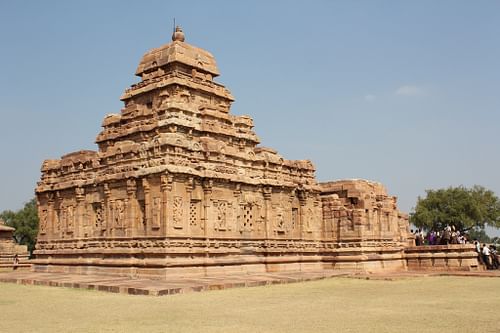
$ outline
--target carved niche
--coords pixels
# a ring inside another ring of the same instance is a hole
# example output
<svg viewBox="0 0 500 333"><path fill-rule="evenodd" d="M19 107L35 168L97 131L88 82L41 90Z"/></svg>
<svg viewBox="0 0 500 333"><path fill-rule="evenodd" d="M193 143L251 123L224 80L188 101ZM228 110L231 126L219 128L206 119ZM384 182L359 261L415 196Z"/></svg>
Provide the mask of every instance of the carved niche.
<svg viewBox="0 0 500 333"><path fill-rule="evenodd" d="M74 224L75 215L74 212L74 208L71 204L70 206L67 206L65 210L66 212L66 224L67 232L71 232L73 228Z"/></svg>
<svg viewBox="0 0 500 333"><path fill-rule="evenodd" d="M161 222L161 198L159 197L154 197L152 201L153 202L152 209L153 209L152 216L152 227L155 228L160 228Z"/></svg>
<svg viewBox="0 0 500 333"><path fill-rule="evenodd" d="M297 227L298 223L298 208L292 208L291 215L291 227L293 230Z"/></svg>
<svg viewBox="0 0 500 333"><path fill-rule="evenodd" d="M219 200L214 202L214 207L216 211L216 217L215 224L214 228L215 230L224 231L228 229L228 218L230 214L230 210L232 209L232 205L226 201L222 200Z"/></svg>
<svg viewBox="0 0 500 333"><path fill-rule="evenodd" d="M280 204L281 205L277 205L274 207L275 213L275 219L276 231L280 234L282 234L286 232L286 227L284 209L282 205Z"/></svg>
<svg viewBox="0 0 500 333"><path fill-rule="evenodd" d="M60 221L61 221L60 217L61 211L59 208L55 210L54 219L55 231L59 232L61 230L61 226Z"/></svg>
<svg viewBox="0 0 500 333"><path fill-rule="evenodd" d="M125 219L125 205L123 201L124 200L117 200L113 202L112 206L113 226L116 227L122 227Z"/></svg>
<svg viewBox="0 0 500 333"><path fill-rule="evenodd" d="M40 219L40 232L45 235L47 226L48 218L48 213L47 209L43 209L41 210Z"/></svg>

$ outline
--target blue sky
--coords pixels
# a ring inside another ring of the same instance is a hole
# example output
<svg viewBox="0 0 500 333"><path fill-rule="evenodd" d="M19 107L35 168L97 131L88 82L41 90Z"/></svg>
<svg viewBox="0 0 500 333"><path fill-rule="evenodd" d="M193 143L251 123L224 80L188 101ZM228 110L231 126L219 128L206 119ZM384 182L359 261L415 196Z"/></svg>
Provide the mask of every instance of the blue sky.
<svg viewBox="0 0 500 333"><path fill-rule="evenodd" d="M186 32L186 41L210 51L216 57L221 74L217 81L229 87L236 99L231 113L252 115L263 145L277 149L287 159L312 159L316 167L318 179L364 178L383 182L390 193L399 197L399 207L409 212L426 190L459 185L482 185L500 194L500 1L214 1L2 1L0 5L0 81L1 115L0 209L18 209L32 197L42 161L81 149L96 149L94 142L104 115L121 111L119 98L124 89L138 80L133 74L143 53L170 41L173 16Z"/></svg>

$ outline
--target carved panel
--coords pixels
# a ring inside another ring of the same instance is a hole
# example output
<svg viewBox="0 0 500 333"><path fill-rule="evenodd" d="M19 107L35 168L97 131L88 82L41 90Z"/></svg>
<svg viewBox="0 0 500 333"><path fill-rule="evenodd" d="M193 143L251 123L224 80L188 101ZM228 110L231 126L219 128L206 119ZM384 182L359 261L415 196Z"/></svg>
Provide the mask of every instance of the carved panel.
<svg viewBox="0 0 500 333"><path fill-rule="evenodd" d="M74 207L72 206L67 206L65 210L66 210L66 221L67 231L72 231L74 224L75 215L74 212Z"/></svg>
<svg viewBox="0 0 500 333"><path fill-rule="evenodd" d="M305 231L311 232L314 224L314 217L312 209L309 208L307 211L306 224L305 229L307 230Z"/></svg>
<svg viewBox="0 0 500 333"><path fill-rule="evenodd" d="M180 229L184 226L182 225L183 219L183 198L180 196L175 196L173 200L173 224L174 228Z"/></svg>
<svg viewBox="0 0 500 333"><path fill-rule="evenodd" d="M286 226L285 221L284 210L282 205L279 205L275 207L275 217L276 229L278 233L285 233L286 231Z"/></svg>
<svg viewBox="0 0 500 333"><path fill-rule="evenodd" d="M216 210L215 230L218 230L223 231L227 229L228 206L228 205L227 201L220 200L220 201L214 203L214 207Z"/></svg>
<svg viewBox="0 0 500 333"><path fill-rule="evenodd" d="M160 197L156 197L154 198L153 199L153 203L152 224L152 228L160 228L161 222L161 199Z"/></svg>
<svg viewBox="0 0 500 333"><path fill-rule="evenodd" d="M292 208L291 215L291 226L292 230L294 230L298 224L298 208Z"/></svg>
<svg viewBox="0 0 500 333"><path fill-rule="evenodd" d="M59 210L59 226L60 230L65 231L67 226L67 212L66 207L62 206Z"/></svg>
<svg viewBox="0 0 500 333"><path fill-rule="evenodd" d="M125 220L125 206L123 200L117 200L113 202L112 206L113 226L116 227L122 227Z"/></svg>
<svg viewBox="0 0 500 333"><path fill-rule="evenodd" d="M61 211L60 209L56 209L55 211L54 218L55 231L58 232L61 230L61 225L60 221L61 221L60 217Z"/></svg>
<svg viewBox="0 0 500 333"><path fill-rule="evenodd" d="M47 224L48 218L48 213L47 209L43 209L42 211L41 209L40 224L40 231L42 234L46 233Z"/></svg>
<svg viewBox="0 0 500 333"><path fill-rule="evenodd" d="M145 200L138 200L139 210L139 220L143 228L144 230L146 226L146 207Z"/></svg>

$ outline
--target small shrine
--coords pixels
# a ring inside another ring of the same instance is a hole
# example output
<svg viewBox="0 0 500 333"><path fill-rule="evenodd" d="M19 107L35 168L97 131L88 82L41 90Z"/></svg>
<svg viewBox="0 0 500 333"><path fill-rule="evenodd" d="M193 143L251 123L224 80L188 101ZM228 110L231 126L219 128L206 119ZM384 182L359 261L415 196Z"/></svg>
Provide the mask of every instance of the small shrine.
<svg viewBox="0 0 500 333"><path fill-rule="evenodd" d="M10 268L16 266L25 266L29 256L28 250L26 245L20 245L16 243L13 236L16 229L5 225L4 221L0 218L0 268Z"/></svg>

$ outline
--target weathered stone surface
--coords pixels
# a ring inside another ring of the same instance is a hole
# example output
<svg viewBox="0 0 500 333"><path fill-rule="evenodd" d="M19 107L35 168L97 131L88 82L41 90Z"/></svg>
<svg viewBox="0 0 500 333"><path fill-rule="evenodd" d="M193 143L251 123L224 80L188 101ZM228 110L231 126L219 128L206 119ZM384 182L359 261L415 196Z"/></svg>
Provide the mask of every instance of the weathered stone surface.
<svg viewBox="0 0 500 333"><path fill-rule="evenodd" d="M258 146L259 140L253 129L253 118L229 114L234 99L228 89L213 80L219 73L212 54L185 43L183 32L177 29L172 42L145 54L136 71L141 81L127 89L121 98L125 104L120 113L105 116L97 140L98 151L80 151L66 155L58 160L46 160L42 166L42 176L36 190L40 220L35 266L36 271L79 273L101 273L156 278L182 274L196 275L326 269L350 269L372 271L383 269L402 270L406 268L404 248L408 243L408 218L396 208L396 198L388 195L381 184L362 180L349 180L318 184L314 167L309 160L287 160L272 149Z"/></svg>
<svg viewBox="0 0 500 333"><path fill-rule="evenodd" d="M4 221L0 218L0 268L6 268L14 267L14 258L17 254L18 261L19 261L17 266L23 266L27 261L29 257L28 249L26 245L19 245L14 241L13 236L15 229L6 225Z"/></svg>

